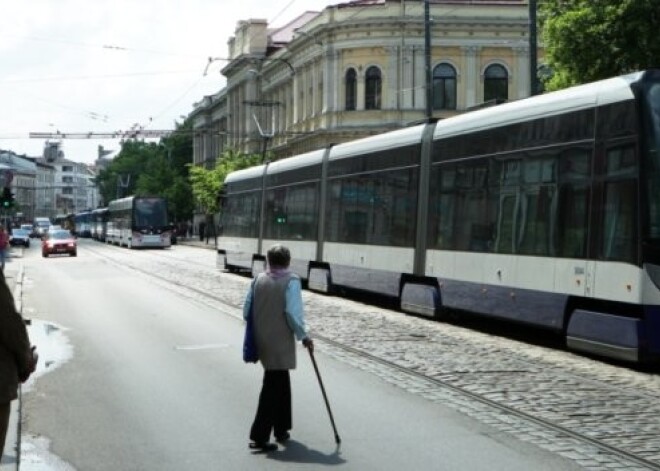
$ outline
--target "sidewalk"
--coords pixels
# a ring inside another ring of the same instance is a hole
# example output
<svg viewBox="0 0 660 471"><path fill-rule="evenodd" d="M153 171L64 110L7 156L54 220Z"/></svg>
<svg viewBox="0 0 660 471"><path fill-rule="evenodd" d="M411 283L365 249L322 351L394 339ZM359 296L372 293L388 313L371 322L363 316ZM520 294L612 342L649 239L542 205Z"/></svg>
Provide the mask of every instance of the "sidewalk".
<svg viewBox="0 0 660 471"><path fill-rule="evenodd" d="M191 246L208 249L216 251L216 244L213 238L209 238L207 244L207 238L200 242L199 237L195 237L181 238L178 239L178 245L182 245Z"/></svg>
<svg viewBox="0 0 660 471"><path fill-rule="evenodd" d="M15 471L19 469L20 428L20 390L19 392L19 399L11 402L11 412L5 445L3 454L0 461L0 471ZM5 269L5 278L10 289L14 295L17 309L20 313L22 310L21 298L23 273L21 264L14 260L6 264Z"/></svg>

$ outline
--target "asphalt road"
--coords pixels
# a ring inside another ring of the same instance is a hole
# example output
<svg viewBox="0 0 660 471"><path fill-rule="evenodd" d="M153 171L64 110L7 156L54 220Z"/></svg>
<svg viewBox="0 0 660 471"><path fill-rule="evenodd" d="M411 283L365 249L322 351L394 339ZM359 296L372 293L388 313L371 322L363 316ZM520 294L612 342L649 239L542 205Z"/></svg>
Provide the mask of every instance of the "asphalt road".
<svg viewBox="0 0 660 471"><path fill-rule="evenodd" d="M25 252L24 310L41 325L63 337L72 355L51 360L50 371L38 377L25 394L23 433L28 442L48 441L52 455L77 470L105 470L316 469L329 466L356 470L447 469L567 470L580 468L573 462L520 440L447 407L389 383L372 374L317 351L316 355L342 440L341 448L337 448L314 371L304 349L299 349L299 368L293 373L294 427L290 444L274 453L255 455L247 449L249 426L254 414L261 378L261 367L243 364L240 353L243 327L235 308L220 309L134 270L122 268L113 261L114 248L82 240L78 258L54 257L43 260L35 249ZM194 249L182 248L178 251L189 260Z"/></svg>

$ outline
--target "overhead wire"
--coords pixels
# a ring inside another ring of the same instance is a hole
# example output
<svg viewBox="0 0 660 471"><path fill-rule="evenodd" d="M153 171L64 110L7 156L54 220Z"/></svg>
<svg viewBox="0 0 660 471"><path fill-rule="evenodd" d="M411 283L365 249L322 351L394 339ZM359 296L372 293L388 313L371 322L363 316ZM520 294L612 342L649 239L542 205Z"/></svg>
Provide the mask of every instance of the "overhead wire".
<svg viewBox="0 0 660 471"><path fill-rule="evenodd" d="M97 48L127 52L145 52L157 54L188 56L196 58L197 54L183 54L145 49L129 48L112 45L91 44L74 41L58 39L29 36L24 38L30 40L38 41L59 42L67 44L72 44L80 47ZM111 78L115 78L150 75L161 75L173 73L185 73L185 71L178 72L174 71L168 72L149 72L125 74L111 74L98 76L58 77L54 77L39 79L26 79L20 80L14 79L0 80L0 83L12 83L48 81L79 80ZM150 126L154 118L159 118L184 98L193 89L200 83L201 77L191 85L176 99L160 111L149 118L149 123L144 126ZM291 0L271 19L271 23L275 21L291 8L296 0ZM354 19L374 5L361 5L353 14L348 17L348 19ZM100 114L92 111L82 110L74 110L79 113L82 113L91 119ZM469 7L464 5L449 10L449 13ZM50 103L73 110L75 109L62 104L50 101ZM0 36L8 36L8 35L0 33ZM50 100L43 99L41 100L48 102ZM327 3L334 5L331 1Z"/></svg>

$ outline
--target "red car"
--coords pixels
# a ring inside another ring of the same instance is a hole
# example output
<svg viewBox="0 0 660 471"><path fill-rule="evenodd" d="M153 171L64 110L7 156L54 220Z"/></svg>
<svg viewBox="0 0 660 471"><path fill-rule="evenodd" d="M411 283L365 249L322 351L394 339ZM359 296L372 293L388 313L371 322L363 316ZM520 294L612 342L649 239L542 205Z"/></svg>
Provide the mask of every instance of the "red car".
<svg viewBox="0 0 660 471"><path fill-rule="evenodd" d="M71 256L77 256L77 244L76 239L69 231L63 230L53 230L45 233L42 239L42 256L47 257L53 254L67 254Z"/></svg>

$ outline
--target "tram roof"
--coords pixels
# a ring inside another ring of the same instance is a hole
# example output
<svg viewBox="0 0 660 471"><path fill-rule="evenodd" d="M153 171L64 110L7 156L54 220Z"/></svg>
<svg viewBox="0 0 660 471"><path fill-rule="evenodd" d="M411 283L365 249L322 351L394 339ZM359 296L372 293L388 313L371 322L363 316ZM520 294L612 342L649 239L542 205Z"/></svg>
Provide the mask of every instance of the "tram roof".
<svg viewBox="0 0 660 471"><path fill-rule="evenodd" d="M251 167L231 172L226 177L224 183L231 183L237 181L253 178L259 178L263 176L264 169L265 165L264 164Z"/></svg>
<svg viewBox="0 0 660 471"><path fill-rule="evenodd" d="M425 125L419 125L372 136L345 143L339 144L331 149L330 153L329 160L334 160L377 151L416 144L420 144Z"/></svg>
<svg viewBox="0 0 660 471"><path fill-rule="evenodd" d="M320 149L281 160L279 160L269 164L267 172L270 175L285 172L292 169L310 166L322 163L323 157L326 149Z"/></svg>
<svg viewBox="0 0 660 471"><path fill-rule="evenodd" d="M434 134L434 139L449 137L516 123L529 121L540 118L575 111L587 109L602 105L633 99L634 97L630 84L640 79L643 72L631 74L577 86L562 90L532 97L460 115L438 122Z"/></svg>

